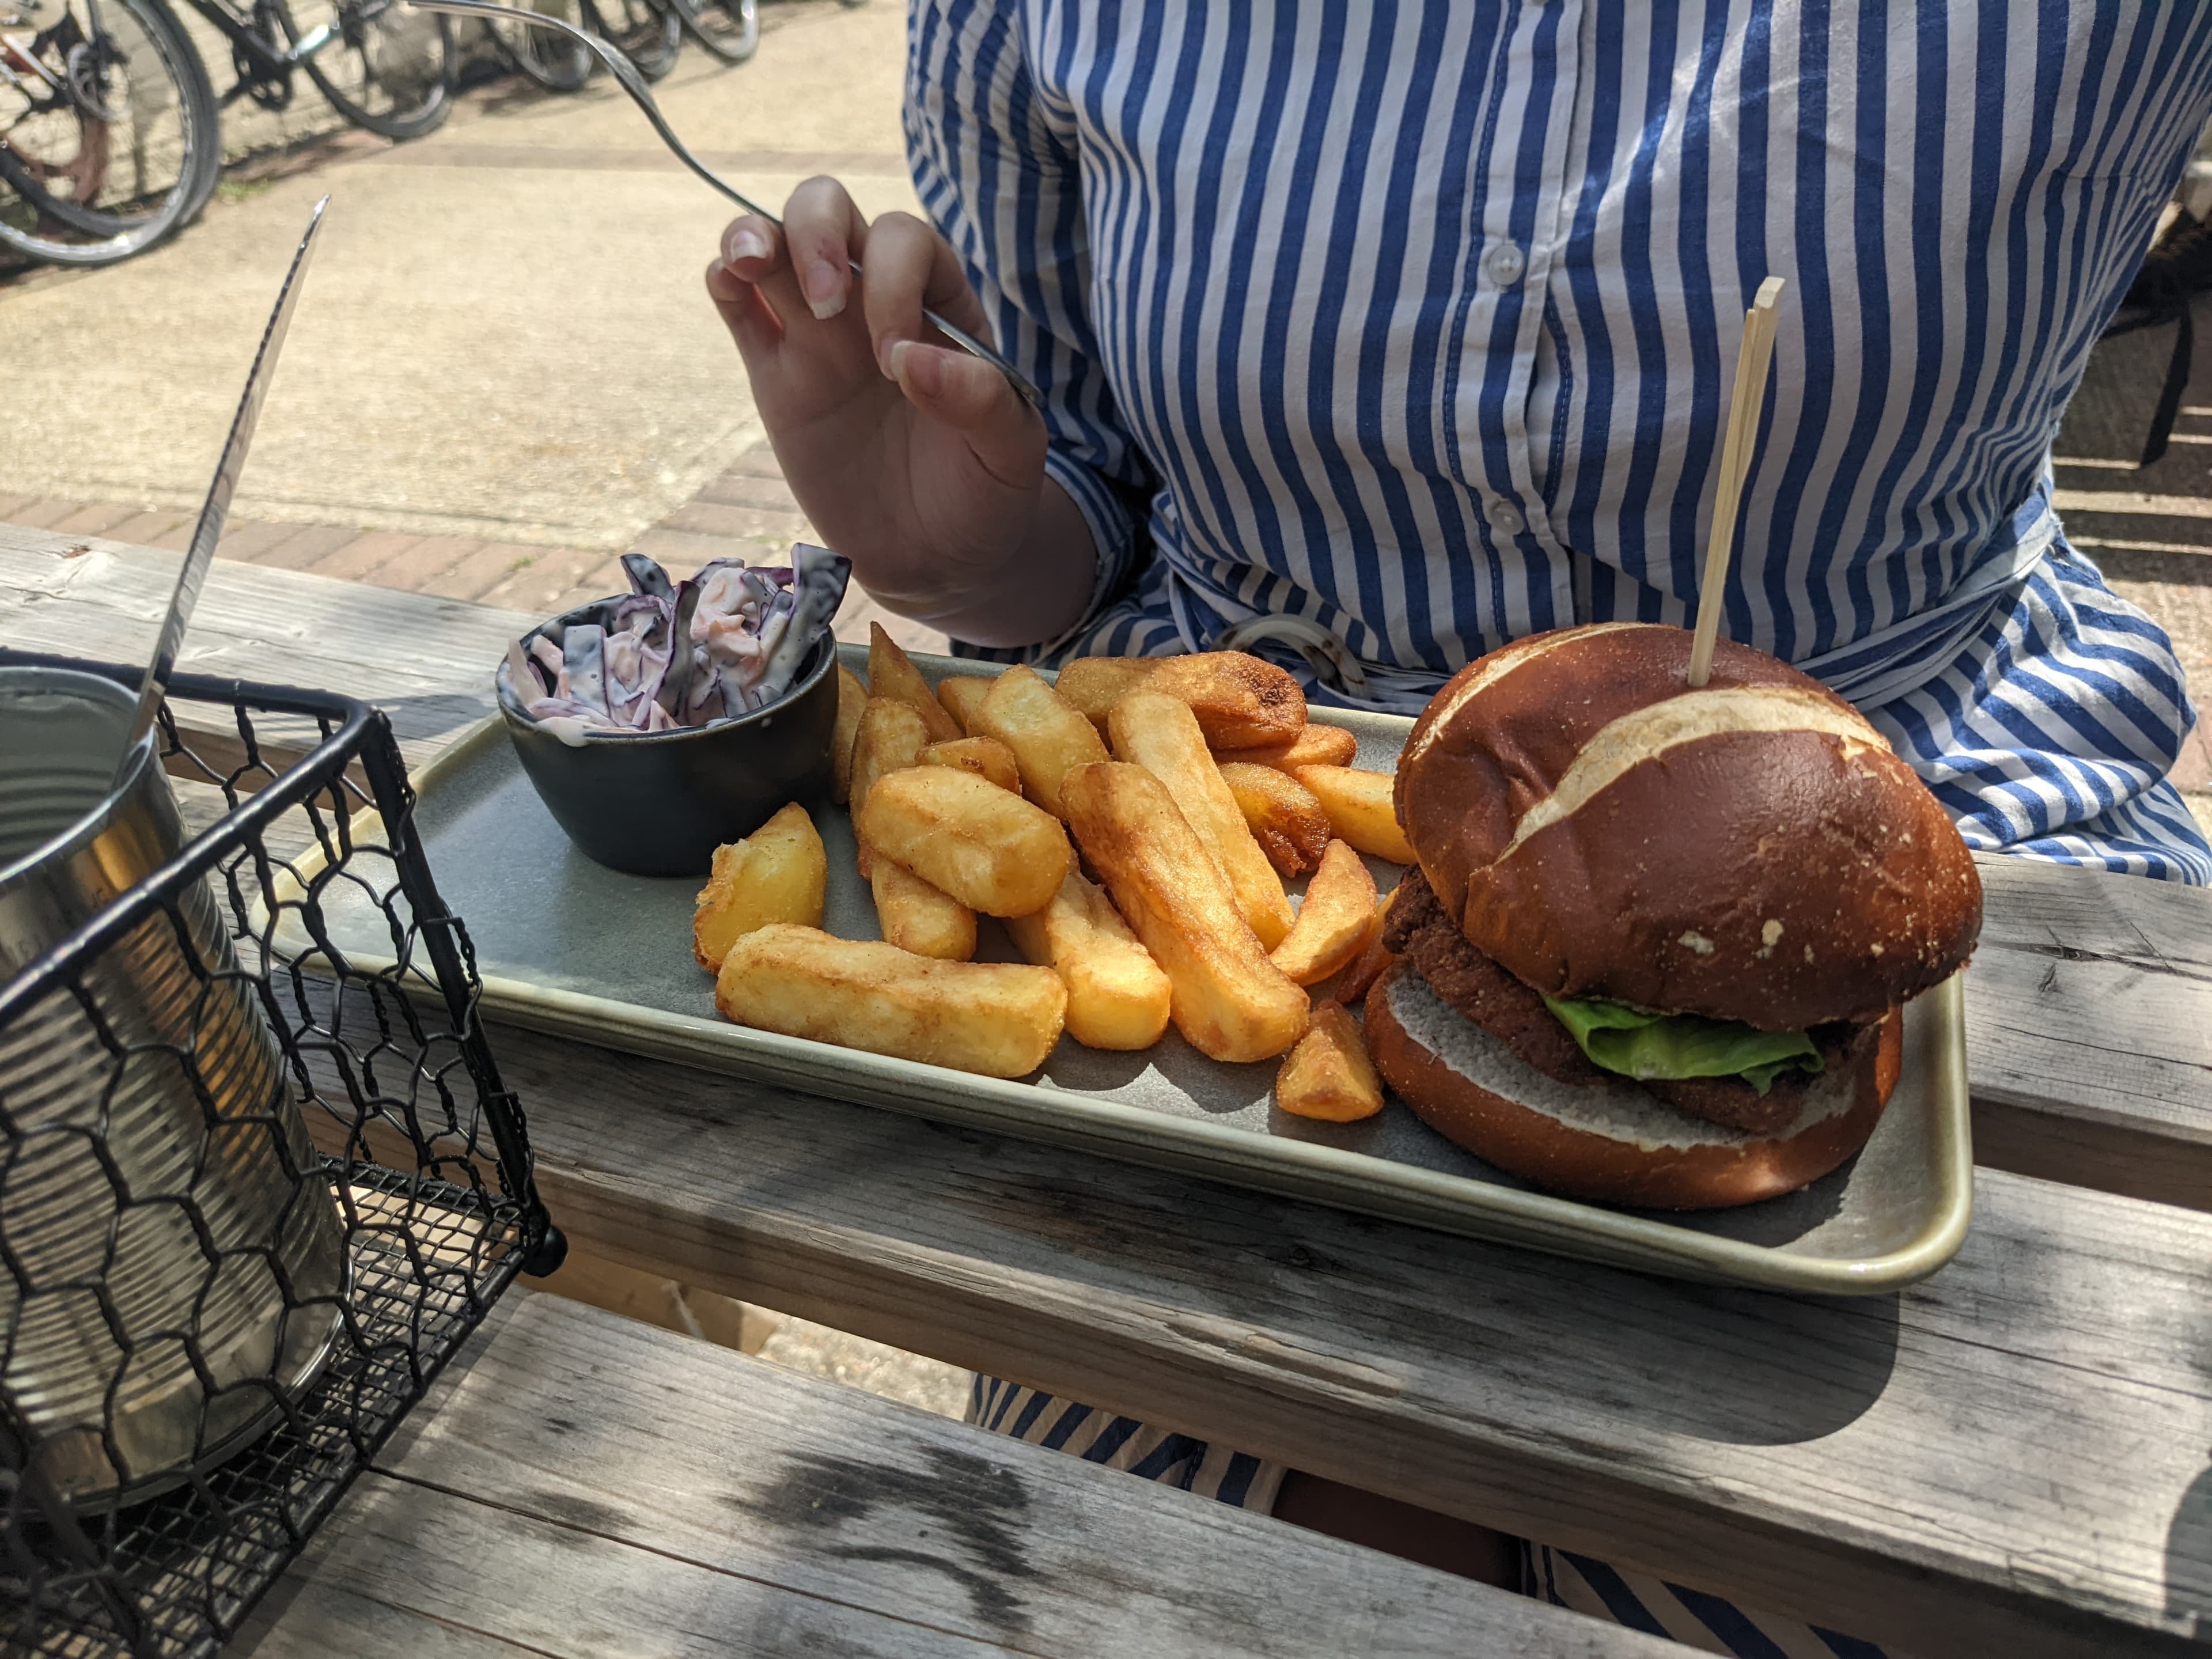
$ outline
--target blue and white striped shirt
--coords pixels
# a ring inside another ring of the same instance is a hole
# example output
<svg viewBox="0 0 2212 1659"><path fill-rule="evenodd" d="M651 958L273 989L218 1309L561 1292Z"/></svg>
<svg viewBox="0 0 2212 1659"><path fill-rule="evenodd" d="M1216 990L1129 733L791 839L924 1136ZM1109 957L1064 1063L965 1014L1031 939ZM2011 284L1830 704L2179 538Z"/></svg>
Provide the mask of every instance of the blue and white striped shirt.
<svg viewBox="0 0 2212 1659"><path fill-rule="evenodd" d="M1528 632L1585 620L1691 618L1743 310L1767 274L1790 283L1725 615L1726 631L1814 672L1863 707L1981 847L2208 884L2212 855L2165 776L2192 719L2170 642L2066 544L2050 503L2048 447L2095 339L2127 285L2212 100L2212 3L2179 0L910 0L908 150L924 205L963 258L1005 348L1045 392L1050 471L1085 513L1101 556L1095 603L1075 631L1029 655L1171 652L1320 631L1350 651L1352 686L1325 676L1318 696L1413 710L1468 659ZM995 1379L978 1379L970 1420L1237 1503L1266 1507L1280 1466ZM1723 1652L1873 1656L1877 1648L1539 1545L1530 1553L1539 1594Z"/></svg>
<svg viewBox="0 0 2212 1659"><path fill-rule="evenodd" d="M1764 276L1789 281L1724 629L1818 674L1865 708L1957 817L1972 844L2211 882L2212 856L2164 776L2192 719L2169 641L2066 545L2050 503L2049 442L2212 104L2212 5L2171 0L911 0L908 149L924 205L960 253L1009 353L1045 392L1051 471L1085 513L1101 555L1091 615L1045 652L1191 650L1319 629L1352 653L1350 688L1324 677L1317 695L1410 710L1468 659L1527 632L1590 619L1686 620L1693 605L1742 313Z"/></svg>

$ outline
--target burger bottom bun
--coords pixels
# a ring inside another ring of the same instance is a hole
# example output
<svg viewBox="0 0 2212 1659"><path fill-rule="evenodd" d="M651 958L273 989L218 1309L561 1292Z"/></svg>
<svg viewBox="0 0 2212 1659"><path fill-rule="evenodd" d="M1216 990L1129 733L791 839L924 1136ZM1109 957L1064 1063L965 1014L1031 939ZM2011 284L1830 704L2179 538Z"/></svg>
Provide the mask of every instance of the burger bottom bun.
<svg viewBox="0 0 2212 1659"><path fill-rule="evenodd" d="M1376 981L1365 1002L1365 1035L1373 1060L1384 1081L1431 1127L1484 1159L1547 1190L1587 1200L1655 1209L1709 1209L1749 1204L1797 1190L1833 1170L1862 1148L1877 1125L1901 1067L1902 1019L1893 1009L1863 1062L1848 1071L1826 1073L1808 1091L1799 1118L1780 1133L1759 1135L1698 1121L1670 1109L1627 1079L1594 1085L1562 1084L1530 1067L1503 1043L1449 1006L1403 962Z"/></svg>

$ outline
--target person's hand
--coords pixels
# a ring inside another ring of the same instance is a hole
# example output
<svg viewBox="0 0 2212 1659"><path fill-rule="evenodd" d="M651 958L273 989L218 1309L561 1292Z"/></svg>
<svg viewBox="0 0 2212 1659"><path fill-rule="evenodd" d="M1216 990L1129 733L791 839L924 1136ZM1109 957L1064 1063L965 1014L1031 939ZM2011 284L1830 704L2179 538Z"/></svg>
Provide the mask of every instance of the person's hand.
<svg viewBox="0 0 2212 1659"><path fill-rule="evenodd" d="M981 338L992 332L949 245L922 221L896 212L868 223L836 180L817 177L793 191L781 228L755 215L728 226L707 285L744 358L761 415L793 493L828 544L852 558L856 579L887 607L983 643L1023 644L1048 636L1073 623L1089 592L1091 544L1071 502L1044 475L1045 431L1039 416L995 368L937 339L921 315L925 305ZM1065 550L1072 520L1080 545Z"/></svg>

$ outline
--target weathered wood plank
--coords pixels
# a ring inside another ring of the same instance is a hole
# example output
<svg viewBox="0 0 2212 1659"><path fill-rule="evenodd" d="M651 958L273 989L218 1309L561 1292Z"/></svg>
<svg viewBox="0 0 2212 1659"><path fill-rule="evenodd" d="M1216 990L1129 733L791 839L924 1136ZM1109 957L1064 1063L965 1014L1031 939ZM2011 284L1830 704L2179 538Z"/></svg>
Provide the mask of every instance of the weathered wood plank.
<svg viewBox="0 0 2212 1659"><path fill-rule="evenodd" d="M1978 859L1987 898L1983 939L1967 981L1967 1025L1977 1162L2075 1184L2212 1210L2212 893L1998 857Z"/></svg>
<svg viewBox="0 0 2212 1659"><path fill-rule="evenodd" d="M1663 1659L1671 1645L808 1377L563 1300L521 1291L501 1308L231 1648L235 1656L560 1655L893 1654L1517 1655Z"/></svg>
<svg viewBox="0 0 2212 1659"><path fill-rule="evenodd" d="M846 1106L504 1030L495 1032L507 1078L528 1102L547 1200L581 1249L945 1359L1126 1410L1388 1494L1597 1553L1920 1653L2088 1654L2181 1650L2212 1601L2212 1218L1984 1171L1974 1229L1956 1262L1902 1297L1839 1304L1671 1284Z"/></svg>
<svg viewBox="0 0 2212 1659"><path fill-rule="evenodd" d="M186 672L337 691L374 701L386 709L416 766L493 709L490 678L507 641L536 623L534 616L217 559L211 566L179 664ZM145 660L167 603L179 555L0 524L0 644L127 664ZM237 739L225 722L198 715L186 721L196 747L212 738L214 751L230 758Z"/></svg>

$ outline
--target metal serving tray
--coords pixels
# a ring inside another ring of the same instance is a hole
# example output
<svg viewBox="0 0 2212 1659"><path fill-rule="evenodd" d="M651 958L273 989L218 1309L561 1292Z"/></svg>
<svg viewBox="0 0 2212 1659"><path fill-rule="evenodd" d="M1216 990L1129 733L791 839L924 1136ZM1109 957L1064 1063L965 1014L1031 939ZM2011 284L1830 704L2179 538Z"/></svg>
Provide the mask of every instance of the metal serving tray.
<svg viewBox="0 0 2212 1659"><path fill-rule="evenodd" d="M1907 1009L1903 1079L1878 1130L1858 1158L1798 1194L1734 1211L1680 1214L1607 1208L1541 1194L1439 1137L1399 1103L1357 1125L1319 1123L1275 1111L1269 1098L1278 1063L1234 1066L1206 1060L1172 1031L1151 1052L1092 1052L1065 1038L1033 1079L1006 1082L745 1029L722 1020L691 951L690 918L699 880L629 877L596 865L574 848L538 800L496 719L467 735L418 775L417 824L443 896L469 924L489 1013L528 1027L853 1102L1042 1139L1439 1229L1674 1276L1808 1292L1869 1295L1929 1275L1957 1251L1970 1220L1972 1164L1960 981L1956 978ZM878 938L869 889L857 874L847 811L823 802L814 813L830 856L826 927L848 939ZM382 916L330 893L322 902L335 941L362 968L391 959L390 932ZM1329 710L1320 717L1356 732L1361 766L1391 770L1412 722L1404 717ZM998 925L984 918L979 958L1018 960ZM925 675L989 673L986 664L921 656ZM864 670L866 653L845 647L848 665Z"/></svg>

